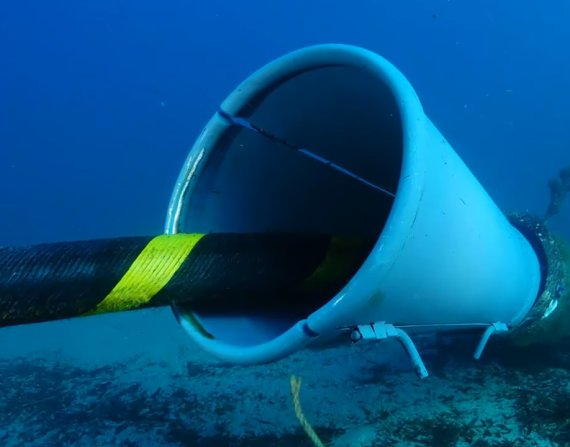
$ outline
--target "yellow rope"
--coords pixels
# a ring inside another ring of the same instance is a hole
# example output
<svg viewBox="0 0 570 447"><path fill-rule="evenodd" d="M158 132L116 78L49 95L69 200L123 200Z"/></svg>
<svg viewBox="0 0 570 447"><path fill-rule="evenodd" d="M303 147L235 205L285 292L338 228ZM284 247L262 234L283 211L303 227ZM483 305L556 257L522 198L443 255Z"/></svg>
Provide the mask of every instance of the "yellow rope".
<svg viewBox="0 0 570 447"><path fill-rule="evenodd" d="M291 389L291 393L293 401L295 413L301 425L315 446L316 447L325 447L314 430L309 423L303 413L300 402L299 395L301 384L301 378L295 376L291 376L290 381Z"/></svg>

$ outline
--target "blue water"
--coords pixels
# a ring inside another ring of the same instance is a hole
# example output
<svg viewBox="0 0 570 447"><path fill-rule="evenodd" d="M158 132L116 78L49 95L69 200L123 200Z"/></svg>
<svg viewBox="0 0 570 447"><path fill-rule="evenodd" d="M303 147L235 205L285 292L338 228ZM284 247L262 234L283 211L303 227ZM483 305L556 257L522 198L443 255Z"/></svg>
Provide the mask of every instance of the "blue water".
<svg viewBox="0 0 570 447"><path fill-rule="evenodd" d="M253 71L287 52L318 43L343 43L362 46L381 55L400 68L414 87L428 115L501 208L543 215L550 199L547 181L570 162L569 106L570 52L570 4L563 2L420 0L342 2L338 0L208 1L30 0L0 2L0 246L8 246L161 233L174 181L193 141L226 96ZM417 384L401 351L334 350L317 355L300 353L290 361L249 370L220 367L186 340L167 309L0 330L0 383L11 392L0 398L0 446L189 445L311 445L296 420L290 401L288 375L302 372L305 412L328 445L360 445L340 439L342 434L372 426L368 445L539 445L570 445L570 400L551 409L552 388L568 382L570 362L563 350L530 362L543 365L539 372L506 361L500 352L477 368L468 360L469 354L439 352L432 360L443 370L431 383ZM511 402L537 409L536 393L546 400L541 415L562 412L548 423L513 416ZM442 436L388 432L385 423L398 418L421 428L439 426ZM475 411L479 418L454 432L437 418L454 412ZM570 239L570 204L568 200L549 222L550 229ZM506 399L503 407L486 395L492 388ZM455 411L445 397L459 395ZM550 384L541 375L545 370L558 384ZM504 391L505 383L525 392ZM164 395L175 386L178 394Z"/></svg>

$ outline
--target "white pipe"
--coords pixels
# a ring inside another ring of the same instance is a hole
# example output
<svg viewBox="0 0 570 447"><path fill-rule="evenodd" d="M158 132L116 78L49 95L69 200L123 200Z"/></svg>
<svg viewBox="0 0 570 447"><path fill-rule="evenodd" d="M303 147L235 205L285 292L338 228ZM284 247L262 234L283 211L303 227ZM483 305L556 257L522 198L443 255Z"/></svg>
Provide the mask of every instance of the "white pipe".
<svg viewBox="0 0 570 447"><path fill-rule="evenodd" d="M522 234L511 224L443 136L425 114L414 89L402 73L381 56L361 48L344 45L319 45L290 53L266 65L243 82L226 99L193 146L173 192L166 224L166 233L232 231L246 232L277 231L358 235L370 230L378 240L364 264L343 290L310 315L301 315L291 322L285 316L249 316L246 334L231 315L197 318L215 341L202 339L204 331L193 331L190 336L215 356L244 364L272 361L337 334L339 329L380 321L399 326L417 326L431 332L450 325L488 325L498 321L514 327L525 318L537 299L541 280L540 266L536 253ZM344 169L353 176L396 194L393 198L324 166L294 151L306 150ZM399 336L417 366L419 357L407 334ZM251 124L249 129L235 123L241 119ZM247 339L259 340L247 346Z"/></svg>
<svg viewBox="0 0 570 447"><path fill-rule="evenodd" d="M401 342L409 356L414 366L414 369L419 378L427 378L429 374L424 364L418 351L413 342L406 332L399 328L395 328L396 333L395 337Z"/></svg>

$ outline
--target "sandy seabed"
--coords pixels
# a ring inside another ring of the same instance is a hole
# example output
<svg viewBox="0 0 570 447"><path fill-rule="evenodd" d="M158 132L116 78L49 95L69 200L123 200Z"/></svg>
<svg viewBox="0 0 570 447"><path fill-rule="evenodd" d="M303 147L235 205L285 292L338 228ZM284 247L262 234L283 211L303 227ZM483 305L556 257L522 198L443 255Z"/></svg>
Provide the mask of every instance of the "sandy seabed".
<svg viewBox="0 0 570 447"><path fill-rule="evenodd" d="M0 447L120 446L125 447L176 446L236 446L241 447L314 446L295 417L289 382L290 375L302 376L301 403L306 416L325 446L432 446L443 447L470 446L570 446L570 349L512 351L492 340L478 363L471 358L478 340L472 337L453 338L423 337L417 341L431 377L419 381L398 344L390 341L331 349L318 352L306 350L278 363L256 367L233 367L221 364L193 346L177 325L167 308L29 326L0 329Z"/></svg>

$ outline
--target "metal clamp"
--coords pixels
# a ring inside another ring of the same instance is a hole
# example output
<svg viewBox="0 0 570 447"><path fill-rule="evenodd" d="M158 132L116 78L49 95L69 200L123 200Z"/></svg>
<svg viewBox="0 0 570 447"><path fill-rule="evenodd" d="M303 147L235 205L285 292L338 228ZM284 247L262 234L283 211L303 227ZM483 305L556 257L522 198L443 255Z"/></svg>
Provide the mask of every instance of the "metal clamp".
<svg viewBox="0 0 570 447"><path fill-rule="evenodd" d="M377 322L366 325L360 325L352 328L348 328L352 342L356 342L362 340L383 340L389 338L395 338L401 343L413 364L416 373L420 379L428 377L428 373L416 347L411 339L405 331L390 324L383 322Z"/></svg>
<svg viewBox="0 0 570 447"><path fill-rule="evenodd" d="M487 327L483 334L476 350L473 357L477 360L479 359L488 341L492 334L497 333L507 332L509 330L507 325L501 322L497 322Z"/></svg>

